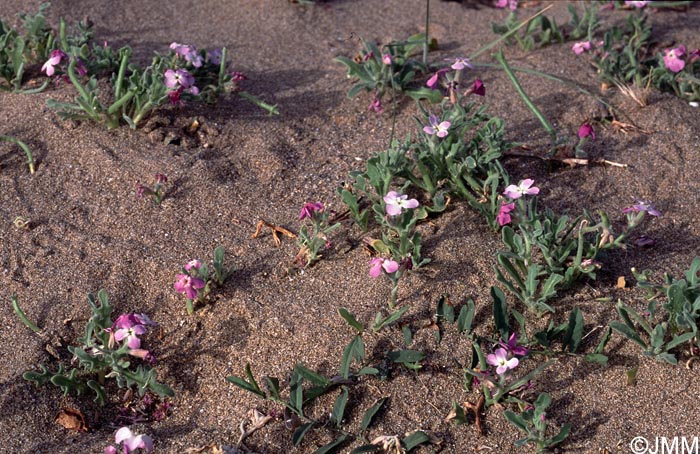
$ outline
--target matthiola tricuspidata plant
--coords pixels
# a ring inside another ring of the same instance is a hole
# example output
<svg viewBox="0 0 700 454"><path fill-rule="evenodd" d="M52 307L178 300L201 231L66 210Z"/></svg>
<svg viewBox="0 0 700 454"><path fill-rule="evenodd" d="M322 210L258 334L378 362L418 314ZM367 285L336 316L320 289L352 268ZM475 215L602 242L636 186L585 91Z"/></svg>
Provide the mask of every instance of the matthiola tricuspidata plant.
<svg viewBox="0 0 700 454"><path fill-rule="evenodd" d="M41 372L27 371L22 375L26 380L42 385L50 383L60 388L66 395L72 391L79 395L91 391L95 394L95 401L103 405L107 402L106 379L113 378L119 388L130 388L136 384L139 395L143 396L148 390L162 396L174 396L173 391L166 385L157 382L154 367L156 360L152 352L143 348L142 336L146 334L149 328L156 325L147 315L135 313L122 314L113 322L111 316L113 309L104 290L100 290L96 298L92 295L88 295L88 301L93 312L86 325L84 337L80 338L81 346L69 346L68 349L79 366L66 368L61 364L56 372L51 372L43 365L39 365Z"/></svg>
<svg viewBox="0 0 700 454"><path fill-rule="evenodd" d="M147 196L151 198L154 204L159 205L162 201L165 194L165 185L168 180L166 175L158 173L154 175L154 183L152 187L148 187L139 182L136 186L136 198L141 198Z"/></svg>
<svg viewBox="0 0 700 454"><path fill-rule="evenodd" d="M176 280L173 285L175 291L182 294L186 297L187 305L187 313L191 315L194 311L194 303L204 301L211 291L213 286L221 287L234 271L234 267L227 267L224 263L225 250L219 246L214 251L211 270L207 264L197 259L193 259L183 265L181 273L176 275Z"/></svg>
<svg viewBox="0 0 700 454"><path fill-rule="evenodd" d="M322 202L308 202L303 205L300 213L299 218L303 223L299 231L297 244L301 247L294 262L301 268L312 265L322 257L319 251L332 249L332 244L329 239L328 236L332 231L340 227L341 223L329 224L329 213Z"/></svg>

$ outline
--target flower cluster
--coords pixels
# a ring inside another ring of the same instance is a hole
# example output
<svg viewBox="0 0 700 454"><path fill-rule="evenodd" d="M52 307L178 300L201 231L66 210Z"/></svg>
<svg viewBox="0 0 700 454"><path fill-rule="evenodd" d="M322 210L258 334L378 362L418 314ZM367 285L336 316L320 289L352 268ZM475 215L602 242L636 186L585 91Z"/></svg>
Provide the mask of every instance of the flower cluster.
<svg viewBox="0 0 700 454"><path fill-rule="evenodd" d="M141 341L140 336L146 333L148 326L158 326L145 314L128 313L120 315L116 320L111 327L104 330L110 333L109 344L109 348L113 348L116 342L121 342L129 348L129 354L142 359L148 363L155 364L155 356L149 351L141 348Z"/></svg>
<svg viewBox="0 0 700 454"><path fill-rule="evenodd" d="M139 182L137 182L136 189L136 197L141 198L145 196L150 196L155 204L160 204L164 196L164 186L168 180L166 175L158 173L154 175L155 185L151 188L146 186Z"/></svg>
<svg viewBox="0 0 700 454"><path fill-rule="evenodd" d="M206 281L198 276L198 272L202 265L200 261L195 259L190 261L186 264L183 267L186 273L181 273L176 275L176 281L174 284L174 289L179 293L183 294L190 300L194 300L198 298L200 290L204 289L206 285Z"/></svg>
<svg viewBox="0 0 700 454"><path fill-rule="evenodd" d="M499 347L491 354L487 355L487 363L492 366L496 367L496 372L498 375L502 375L518 366L520 360L515 356L524 356L528 354L527 348L517 345L517 333L512 333L507 342L499 341Z"/></svg>

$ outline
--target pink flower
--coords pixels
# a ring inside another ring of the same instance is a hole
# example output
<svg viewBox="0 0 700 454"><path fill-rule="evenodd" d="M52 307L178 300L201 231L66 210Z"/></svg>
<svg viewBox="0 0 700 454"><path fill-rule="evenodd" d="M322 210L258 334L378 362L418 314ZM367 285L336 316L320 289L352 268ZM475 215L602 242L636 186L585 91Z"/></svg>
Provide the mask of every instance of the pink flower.
<svg viewBox="0 0 700 454"><path fill-rule="evenodd" d="M134 452L138 449L142 449L146 450L146 453L151 453L153 448L153 441L148 435L139 435L135 436L128 427L122 427L115 433L115 441L118 445L123 443L124 454L130 454ZM108 447L104 453L112 452L116 452L116 450L112 451L107 451Z"/></svg>
<svg viewBox="0 0 700 454"><path fill-rule="evenodd" d="M177 280L174 284L174 289L179 293L185 294L187 298L192 300L196 298L198 294L197 290L202 289L207 285L204 280L198 278L194 278L186 274L179 274L176 276Z"/></svg>
<svg viewBox="0 0 700 454"><path fill-rule="evenodd" d="M513 10L517 9L518 4L518 0L497 0L496 4L494 5L498 8L504 8L508 6L510 10L515 11Z"/></svg>
<svg viewBox="0 0 700 454"><path fill-rule="evenodd" d="M580 127L577 134L580 139L586 138L589 137L593 140L595 140L595 133L592 126L587 123L583 123Z"/></svg>
<svg viewBox="0 0 700 454"><path fill-rule="evenodd" d="M193 268L198 271L201 266L201 262L196 259L194 259L185 264L183 268L188 271L189 271Z"/></svg>
<svg viewBox="0 0 700 454"><path fill-rule="evenodd" d="M373 99L368 108L369 111L373 111L378 114L381 114L383 111L383 107L380 100L377 96L376 93Z"/></svg>
<svg viewBox="0 0 700 454"><path fill-rule="evenodd" d="M408 199L408 195L400 195L395 191L390 191L383 198L386 204L386 210L387 214L393 216L400 215L403 209L411 209L415 208L419 206L419 202L415 199Z"/></svg>
<svg viewBox="0 0 700 454"><path fill-rule="evenodd" d="M300 221L306 218L312 218L316 212L322 213L324 210L324 203L319 202L312 203L308 202L304 204L301 210L299 217Z"/></svg>
<svg viewBox="0 0 700 454"><path fill-rule="evenodd" d="M514 210L516 204L512 203L502 203L500 208L499 213L496 219L500 226L503 226L511 222L511 216L509 213Z"/></svg>
<svg viewBox="0 0 700 454"><path fill-rule="evenodd" d="M382 56L382 60L383 64L387 65L391 65L392 63L392 58L391 54L385 54Z"/></svg>
<svg viewBox="0 0 700 454"><path fill-rule="evenodd" d="M465 68L473 69L474 67L470 62L469 58L455 58L453 63L451 66L452 69L458 70L462 70ZM446 59L449 60L451 59Z"/></svg>
<svg viewBox="0 0 700 454"><path fill-rule="evenodd" d="M581 55L582 53L591 49L591 42L589 41L584 41L580 42L576 42L572 47L573 52L577 55Z"/></svg>
<svg viewBox="0 0 700 454"><path fill-rule="evenodd" d="M450 121L445 121L438 123L439 119L435 115L431 114L429 118L430 125L423 128L423 130L426 134L431 135L435 134L438 137L442 138L448 135L448 130L451 125Z"/></svg>
<svg viewBox="0 0 700 454"><path fill-rule="evenodd" d="M507 343L499 341L500 348L501 347L510 353L514 355L520 356L524 356L528 354L528 349L524 347L517 344L517 335L514 331L510 336Z"/></svg>
<svg viewBox="0 0 700 454"><path fill-rule="evenodd" d="M497 348L495 353L487 355L487 363L493 366L497 366L496 373L499 374L503 374L509 370L514 368L518 366L519 362L515 357L508 359L508 352L503 348Z"/></svg>
<svg viewBox="0 0 700 454"><path fill-rule="evenodd" d="M686 50L685 46L682 45L675 48L670 49L666 49L663 59L666 68L675 73L677 73L684 69L685 65L685 61L681 57L685 54Z"/></svg>
<svg viewBox="0 0 700 454"><path fill-rule="evenodd" d="M194 46L184 45L173 42L170 46L171 49L174 50L176 54L184 57L187 62L191 63L195 67L201 67L203 62L202 56L199 54Z"/></svg>
<svg viewBox="0 0 700 454"><path fill-rule="evenodd" d="M534 180L530 179L526 179L521 181L518 185L510 185L505 189L504 194L508 197L514 200L520 198L524 195L537 195L539 192L539 188L531 186L534 184Z"/></svg>
<svg viewBox="0 0 700 454"><path fill-rule="evenodd" d="M376 278L380 276L382 269L388 274L394 273L398 270L399 266L398 262L389 259L381 258L373 258L370 262L370 268L369 275L374 278Z"/></svg>
<svg viewBox="0 0 700 454"><path fill-rule="evenodd" d="M56 49L51 52L50 57L44 64L41 69L41 71L45 71L48 76L52 76L55 71L55 67L60 63L63 58L67 58L67 56L64 52L59 49Z"/></svg>
<svg viewBox="0 0 700 454"><path fill-rule="evenodd" d="M445 73L449 71L449 68L443 68L434 73L429 79L426 83L426 85L430 88L434 88L434 87L437 83L441 74Z"/></svg>
<svg viewBox="0 0 700 454"><path fill-rule="evenodd" d="M247 77L241 72L237 71L233 71L231 74L232 81L237 82L247 80Z"/></svg>
<svg viewBox="0 0 700 454"><path fill-rule="evenodd" d="M625 3L628 6L632 6L636 8L642 8L646 6L649 2L651 0L626 0Z"/></svg>
<svg viewBox="0 0 700 454"><path fill-rule="evenodd" d="M186 89L192 87L195 82L194 77L186 70L181 69L175 70L169 69L164 73L165 79L165 86L172 89L176 89L180 86Z"/></svg>
<svg viewBox="0 0 700 454"><path fill-rule="evenodd" d="M633 205L629 207L622 209L622 213L636 212L637 213L641 212L645 212L652 216L658 217L662 214L652 205L650 201L644 200L639 200L637 199Z"/></svg>
<svg viewBox="0 0 700 454"><path fill-rule="evenodd" d="M120 341L125 340L130 349L140 349L141 342L137 335L146 334L146 327L142 325L138 324L131 327L118 329L114 334L115 341Z"/></svg>

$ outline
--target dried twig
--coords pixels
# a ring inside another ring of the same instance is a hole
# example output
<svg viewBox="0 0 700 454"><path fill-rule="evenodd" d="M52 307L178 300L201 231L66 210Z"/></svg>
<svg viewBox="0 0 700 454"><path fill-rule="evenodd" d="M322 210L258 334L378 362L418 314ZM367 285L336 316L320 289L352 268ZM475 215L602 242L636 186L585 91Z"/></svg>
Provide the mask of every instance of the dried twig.
<svg viewBox="0 0 700 454"><path fill-rule="evenodd" d="M293 238L298 236L288 230L273 224L261 219L256 225L256 229L251 238L255 239L259 236L261 232L263 227L268 227L271 231L275 245L279 247L281 243L279 236L280 233L288 237Z"/></svg>

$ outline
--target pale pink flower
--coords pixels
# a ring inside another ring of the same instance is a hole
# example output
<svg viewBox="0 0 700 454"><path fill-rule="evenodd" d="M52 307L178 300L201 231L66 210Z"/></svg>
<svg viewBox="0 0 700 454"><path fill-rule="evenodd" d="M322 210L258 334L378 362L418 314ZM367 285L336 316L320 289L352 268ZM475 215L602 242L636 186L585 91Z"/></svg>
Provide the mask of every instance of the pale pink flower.
<svg viewBox="0 0 700 454"><path fill-rule="evenodd" d="M487 355L487 364L497 367L496 372L498 375L506 373L508 370L513 369L518 366L519 360L515 357L508 359L508 352L503 348L498 348L494 353Z"/></svg>
<svg viewBox="0 0 700 454"><path fill-rule="evenodd" d="M496 4L494 5L498 8L503 8L507 7L512 11L513 11L517 8L518 4L518 0L497 0Z"/></svg>
<svg viewBox="0 0 700 454"><path fill-rule="evenodd" d="M539 188L531 186L534 184L534 180L530 179L526 179L521 181L518 185L510 185L505 189L504 194L508 197L514 200L520 198L524 195L537 195L539 192Z"/></svg>
<svg viewBox="0 0 700 454"><path fill-rule="evenodd" d="M65 53L59 49L56 49L51 52L50 57L44 64L41 69L41 71L45 71L48 76L52 76L55 71L54 67L60 64L61 60L68 57Z"/></svg>
<svg viewBox="0 0 700 454"><path fill-rule="evenodd" d="M500 226L503 226L510 223L512 219L509 213L514 210L516 204L512 203L502 203L499 212L496 219Z"/></svg>
<svg viewBox="0 0 700 454"><path fill-rule="evenodd" d="M419 206L419 202L415 199L408 199L408 195L400 195L395 191L390 191L383 198L386 204L386 213L392 216L400 215L403 209L411 209L415 208Z"/></svg>
<svg viewBox="0 0 700 454"><path fill-rule="evenodd" d="M379 277L382 271L382 269L388 274L394 273L398 270L399 266L398 262L390 259L380 258L373 258L370 262L370 268L369 275L374 278Z"/></svg>
<svg viewBox="0 0 700 454"><path fill-rule="evenodd" d="M382 60L383 64L387 65L391 65L392 63L392 58L391 54L385 54L382 56Z"/></svg>
<svg viewBox="0 0 700 454"><path fill-rule="evenodd" d="M681 58L686 52L686 47L682 45L675 48L670 49L666 49L663 59L666 68L675 73L677 73L683 70L685 66L685 61Z"/></svg>
<svg viewBox="0 0 700 454"><path fill-rule="evenodd" d="M442 138L448 135L448 130L451 125L450 121L444 121L440 122L436 115L431 114L429 117L429 121L430 125L424 126L423 130L426 134L431 135L435 134L438 137Z"/></svg>
<svg viewBox="0 0 700 454"><path fill-rule="evenodd" d="M572 47L573 52L577 55L581 55L582 53L591 49L591 42L589 41L584 41L580 42L576 42Z"/></svg>

